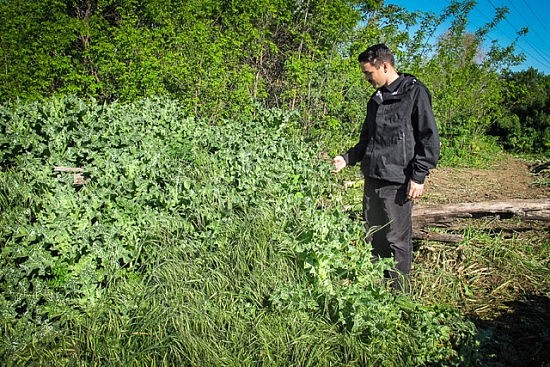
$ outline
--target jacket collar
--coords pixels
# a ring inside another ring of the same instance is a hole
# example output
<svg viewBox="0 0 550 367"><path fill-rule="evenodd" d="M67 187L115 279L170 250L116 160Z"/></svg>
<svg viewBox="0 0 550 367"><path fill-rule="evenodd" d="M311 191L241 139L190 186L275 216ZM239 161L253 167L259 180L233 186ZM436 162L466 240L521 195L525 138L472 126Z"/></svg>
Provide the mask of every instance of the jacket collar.
<svg viewBox="0 0 550 367"><path fill-rule="evenodd" d="M384 94L388 93L392 94L396 94L397 93L393 93L397 91L399 87L402 83L404 79L404 75L403 74L399 74L397 79L396 79L390 84L386 86L384 86L380 88L382 93Z"/></svg>
<svg viewBox="0 0 550 367"><path fill-rule="evenodd" d="M371 97L377 104L381 104L383 101L392 100L398 100L402 99L404 94L409 90L409 87L417 81L413 75L402 73L400 73L398 78L388 86L384 86L376 90Z"/></svg>

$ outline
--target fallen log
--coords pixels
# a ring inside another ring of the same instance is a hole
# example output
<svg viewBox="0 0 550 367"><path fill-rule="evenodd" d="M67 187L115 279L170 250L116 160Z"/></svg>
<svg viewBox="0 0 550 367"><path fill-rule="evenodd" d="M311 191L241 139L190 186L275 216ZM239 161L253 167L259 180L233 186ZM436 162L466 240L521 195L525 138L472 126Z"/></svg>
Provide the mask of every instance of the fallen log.
<svg viewBox="0 0 550 367"><path fill-rule="evenodd" d="M53 168L53 172L58 173L58 178L60 175L60 173L72 173L73 175L73 185L76 186L81 186L87 183L88 181L84 168L78 167L70 167L58 166L54 166Z"/></svg>
<svg viewBox="0 0 550 367"><path fill-rule="evenodd" d="M459 242L462 236L434 233L426 231L425 227L449 227L453 221L465 218L479 218L489 216L496 216L500 218L510 218L515 216L520 217L526 220L535 220L550 221L550 198L542 199L514 199L503 201L492 201L452 204L440 205L418 205L413 208L413 238L420 239L427 239L445 242Z"/></svg>
<svg viewBox="0 0 550 367"><path fill-rule="evenodd" d="M417 227L434 226L444 226L448 223L456 219L465 218L479 218L489 216L503 215L507 217L518 216L528 219L537 220L550 220L550 198L543 199L515 199L504 201L492 201L439 205L418 205L413 208L413 222Z"/></svg>
<svg viewBox="0 0 550 367"><path fill-rule="evenodd" d="M54 166L53 168L53 172L73 173L83 173L84 171L84 169L80 167L68 167L58 166Z"/></svg>

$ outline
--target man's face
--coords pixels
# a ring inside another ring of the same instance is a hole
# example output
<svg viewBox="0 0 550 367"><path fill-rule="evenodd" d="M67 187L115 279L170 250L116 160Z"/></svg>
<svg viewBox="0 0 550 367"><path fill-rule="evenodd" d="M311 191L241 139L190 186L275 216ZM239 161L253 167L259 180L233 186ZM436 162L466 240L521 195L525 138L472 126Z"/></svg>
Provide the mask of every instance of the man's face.
<svg viewBox="0 0 550 367"><path fill-rule="evenodd" d="M387 66L384 62L378 69L374 64L367 62L360 62L360 66L361 70L365 76L366 80L376 89L377 89L385 85L387 81L387 76L386 72L387 70Z"/></svg>

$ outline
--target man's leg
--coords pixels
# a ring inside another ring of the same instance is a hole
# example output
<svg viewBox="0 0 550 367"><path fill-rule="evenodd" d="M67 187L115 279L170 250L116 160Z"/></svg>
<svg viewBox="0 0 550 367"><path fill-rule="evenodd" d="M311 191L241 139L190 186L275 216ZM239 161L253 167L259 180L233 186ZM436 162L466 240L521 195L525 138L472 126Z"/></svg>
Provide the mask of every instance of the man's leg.
<svg viewBox="0 0 550 367"><path fill-rule="evenodd" d="M386 239L386 235L384 226L387 226L389 220L385 213L383 200L379 197L379 192L382 181L376 179L366 178L365 183L363 199L363 214L365 222L366 230L371 235L367 239L371 244L373 248L372 253L374 261L379 258L388 258L392 256L391 250L389 244ZM374 233L369 232L374 231Z"/></svg>
<svg viewBox="0 0 550 367"><path fill-rule="evenodd" d="M384 258L393 256L396 262L396 271L389 275L395 282L395 287L404 290L408 289L408 276L412 262L412 202L406 199L406 185L395 184L373 179L366 179L363 203L367 228L374 226L381 226L383 227L372 235L373 258Z"/></svg>

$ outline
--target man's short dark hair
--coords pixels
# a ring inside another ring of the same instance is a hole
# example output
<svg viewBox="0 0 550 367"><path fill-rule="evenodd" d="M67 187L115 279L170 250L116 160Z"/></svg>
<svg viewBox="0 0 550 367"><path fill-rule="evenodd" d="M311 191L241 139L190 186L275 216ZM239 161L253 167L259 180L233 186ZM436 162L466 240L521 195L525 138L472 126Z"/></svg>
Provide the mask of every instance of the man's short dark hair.
<svg viewBox="0 0 550 367"><path fill-rule="evenodd" d="M387 62L394 67L395 60L394 56L391 50L384 44L377 44L369 47L358 56L358 62L367 62L372 64L379 69L383 62Z"/></svg>

